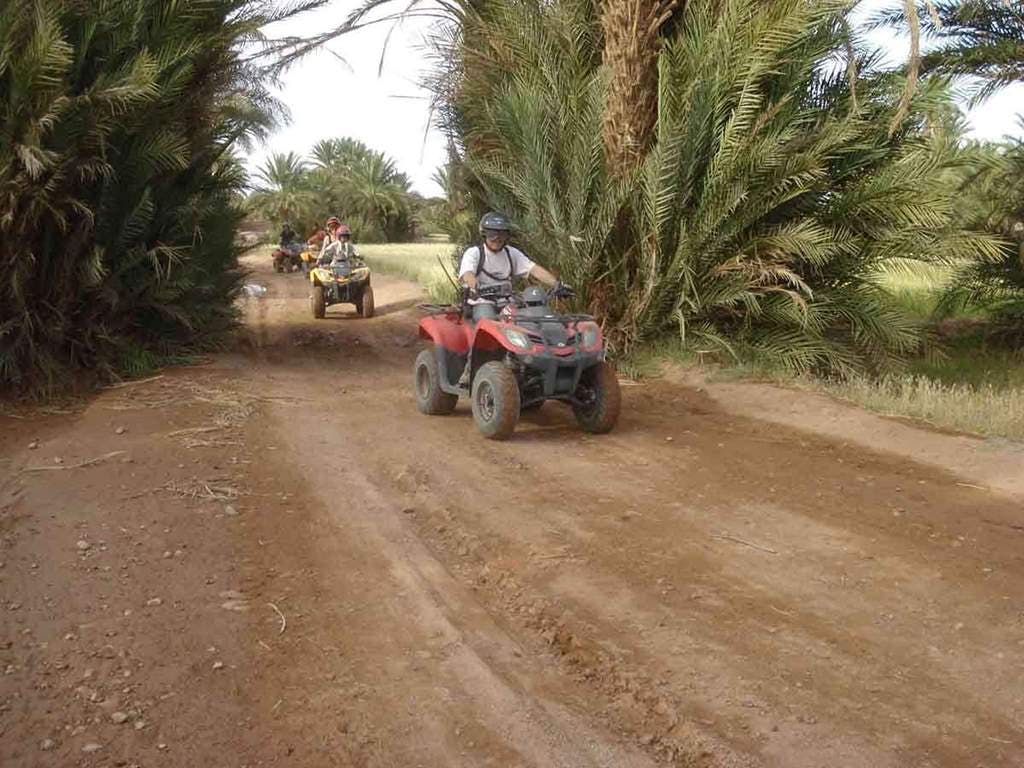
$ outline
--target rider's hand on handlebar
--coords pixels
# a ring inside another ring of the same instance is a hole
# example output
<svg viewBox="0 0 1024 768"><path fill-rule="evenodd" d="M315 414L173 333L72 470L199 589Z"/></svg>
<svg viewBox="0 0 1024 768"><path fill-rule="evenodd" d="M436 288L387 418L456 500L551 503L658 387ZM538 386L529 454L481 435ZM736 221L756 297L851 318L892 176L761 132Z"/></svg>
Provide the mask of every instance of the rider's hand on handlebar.
<svg viewBox="0 0 1024 768"><path fill-rule="evenodd" d="M575 296L575 291L571 286L559 280L552 289L552 294L557 298L570 298Z"/></svg>

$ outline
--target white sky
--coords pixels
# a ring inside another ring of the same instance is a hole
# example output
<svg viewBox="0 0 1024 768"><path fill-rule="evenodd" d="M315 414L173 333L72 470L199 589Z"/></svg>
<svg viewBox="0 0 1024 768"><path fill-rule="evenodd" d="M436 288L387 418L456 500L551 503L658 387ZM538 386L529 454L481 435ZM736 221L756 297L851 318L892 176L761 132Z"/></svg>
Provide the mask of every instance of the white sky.
<svg viewBox="0 0 1024 768"><path fill-rule="evenodd" d="M374 25L339 38L328 47L348 62L348 67L328 51L318 51L302 59L282 76L282 88L276 93L291 111L292 123L279 130L249 158L250 169L258 166L270 153L294 151L304 155L321 139L349 136L360 140L373 149L386 152L412 181L414 190L426 195L441 195L441 190L430 178L446 160L446 145L441 133L430 127L429 94L417 85L427 67L423 42L428 25L425 20L413 19L403 22L391 36L382 74L378 76L381 51L391 24ZM273 36L288 34L308 36L341 24L352 9L360 4L354 0L339 0L324 9L272 27Z"/></svg>
<svg viewBox="0 0 1024 768"><path fill-rule="evenodd" d="M292 122L275 133L268 142L249 157L249 168L256 168L270 153L293 151L305 155L319 139L348 136L361 140L372 148L386 152L411 179L415 190L428 196L442 193L430 177L445 160L445 143L439 132L430 125L428 94L417 83L428 67L423 42L429 21L418 19L405 21L392 35L382 74L378 76L380 53L390 25L377 25L345 36L331 44L331 49L348 61L349 69L327 51L319 51L303 59L284 75L278 95L292 112ZM1015 115L1024 112L1024 85L1019 84L998 94L969 113L973 138L997 140L1007 135L1022 135ZM273 34L311 35L320 30L340 24L357 4L356 0L338 0L330 6L273 28ZM871 32L870 39L887 50L891 62L896 66L906 60L908 49L906 38L887 31ZM892 4L893 0L864 0L859 10L865 14Z"/></svg>

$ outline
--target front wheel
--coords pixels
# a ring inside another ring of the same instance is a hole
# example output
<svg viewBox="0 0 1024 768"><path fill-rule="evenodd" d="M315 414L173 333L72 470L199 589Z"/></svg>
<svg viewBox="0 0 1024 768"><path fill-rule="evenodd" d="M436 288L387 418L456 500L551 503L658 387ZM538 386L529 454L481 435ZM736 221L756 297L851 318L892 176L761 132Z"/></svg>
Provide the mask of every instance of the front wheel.
<svg viewBox="0 0 1024 768"><path fill-rule="evenodd" d="M414 367L414 388L418 410L429 415L440 415L452 413L457 403L458 395L444 392L441 387L441 375L437 357L437 349L432 346L421 351L416 359Z"/></svg>
<svg viewBox="0 0 1024 768"><path fill-rule="evenodd" d="M520 415L520 395L517 381L512 371L501 362L491 361L481 366L473 379L471 398L473 415L478 431L488 439L502 440L508 438L514 430Z"/></svg>
<svg viewBox="0 0 1024 768"><path fill-rule="evenodd" d="M325 317L326 305L325 291L323 285L313 285L310 299L312 312L314 319L321 319Z"/></svg>
<svg viewBox="0 0 1024 768"><path fill-rule="evenodd" d="M365 320L373 317L375 311L373 288L368 285L363 291L359 299L356 303L356 307L359 313Z"/></svg>
<svg viewBox="0 0 1024 768"><path fill-rule="evenodd" d="M621 406L621 393L614 369L606 362L602 361L584 371L581 377L575 395L576 402L572 405L577 422L584 431L592 433L607 433L613 429L619 417Z"/></svg>

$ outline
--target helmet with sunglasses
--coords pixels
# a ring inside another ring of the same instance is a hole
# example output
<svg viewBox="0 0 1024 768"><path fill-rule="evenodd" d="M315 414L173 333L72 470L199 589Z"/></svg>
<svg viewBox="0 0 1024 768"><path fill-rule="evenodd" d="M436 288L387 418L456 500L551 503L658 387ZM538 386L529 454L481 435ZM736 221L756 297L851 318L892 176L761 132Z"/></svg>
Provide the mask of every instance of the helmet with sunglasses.
<svg viewBox="0 0 1024 768"><path fill-rule="evenodd" d="M507 235L511 233L512 226L508 218L503 213L491 211L485 214L481 219L479 225L479 233L483 238L490 232L502 232Z"/></svg>

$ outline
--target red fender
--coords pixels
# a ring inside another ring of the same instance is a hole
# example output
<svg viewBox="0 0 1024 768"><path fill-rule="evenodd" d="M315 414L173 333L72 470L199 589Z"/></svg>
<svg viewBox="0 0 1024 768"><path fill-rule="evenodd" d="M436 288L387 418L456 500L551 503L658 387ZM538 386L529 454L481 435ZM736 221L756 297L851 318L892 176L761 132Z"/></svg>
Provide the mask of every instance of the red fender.
<svg viewBox="0 0 1024 768"><path fill-rule="evenodd" d="M419 337L445 349L463 356L469 353L469 335L473 330L469 325L463 322L453 322L443 315L424 317L419 321Z"/></svg>

